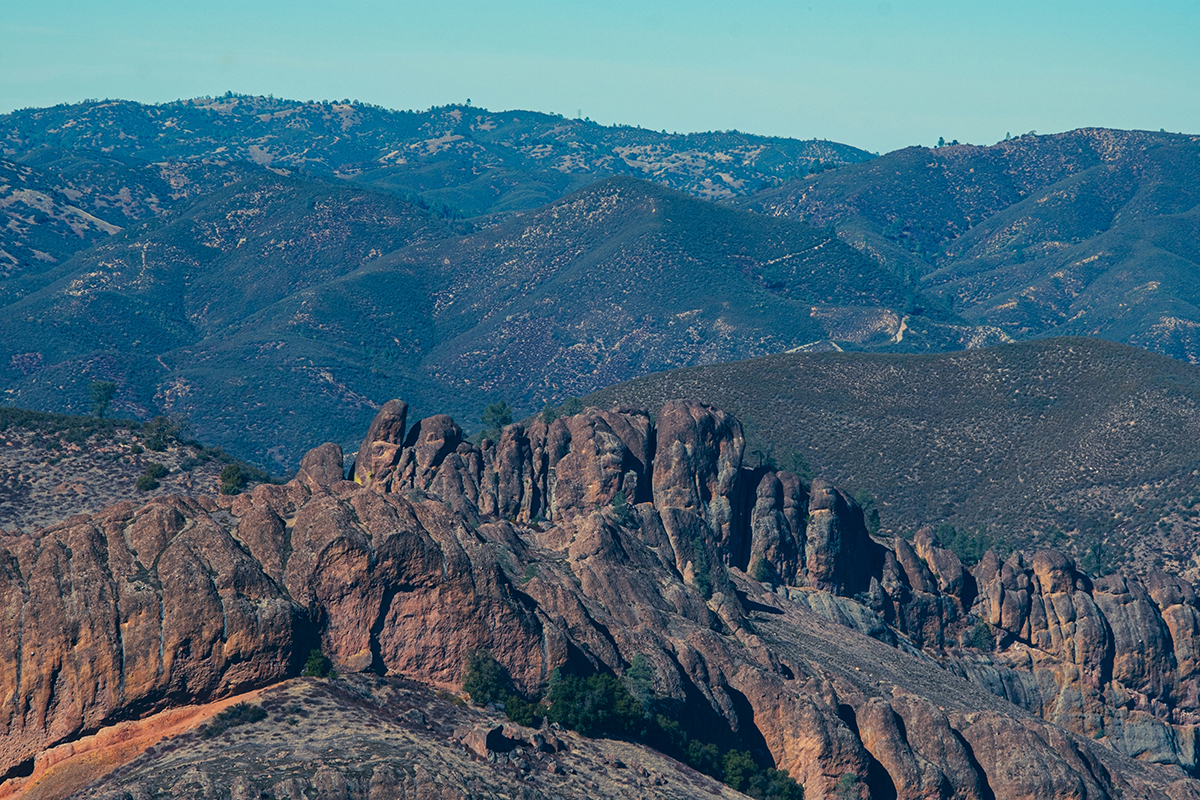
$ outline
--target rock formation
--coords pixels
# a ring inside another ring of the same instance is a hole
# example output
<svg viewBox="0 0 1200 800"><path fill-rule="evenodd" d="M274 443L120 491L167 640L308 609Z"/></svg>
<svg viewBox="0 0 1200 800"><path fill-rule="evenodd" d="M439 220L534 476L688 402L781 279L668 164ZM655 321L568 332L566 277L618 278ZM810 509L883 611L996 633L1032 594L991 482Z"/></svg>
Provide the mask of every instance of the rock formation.
<svg viewBox="0 0 1200 800"><path fill-rule="evenodd" d="M449 416L428 417L407 428L407 406L395 400L382 408L356 458L352 481L342 479L340 449L326 444L309 453L295 479L232 498L125 503L0 543L0 770L20 770L38 751L125 718L264 685L297 673L309 649L318 646L344 670L388 673L451 689L461 684L466 651L484 647L508 670L520 692L537 693L556 669L624 673L639 655L651 669L653 690L717 740L755 751L803 783L809 800L831 797L1200 797L1196 779L1200 607L1190 584L1161 574L1143 585L1118 576L1092 580L1056 551L986 558L971 571L925 531L912 542L872 540L855 503L828 483L743 465L743 438L739 422L717 409L684 401L669 402L653 418L638 409L601 410L505 428L498 440L469 444Z"/></svg>

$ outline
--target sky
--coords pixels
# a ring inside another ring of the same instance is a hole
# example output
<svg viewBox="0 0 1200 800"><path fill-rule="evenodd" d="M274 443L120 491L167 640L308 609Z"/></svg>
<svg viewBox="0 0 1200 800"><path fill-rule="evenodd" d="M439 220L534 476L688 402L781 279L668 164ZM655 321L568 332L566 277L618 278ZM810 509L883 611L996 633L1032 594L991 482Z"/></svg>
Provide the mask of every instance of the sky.
<svg viewBox="0 0 1200 800"><path fill-rule="evenodd" d="M306 100L357 100L400 110L466 102L492 110L527 109L676 132L736 129L757 134L834 140L877 152L953 139L982 145L1031 131L1048 133L1093 126L1200 133L1200 3L1195 0L988 2L907 2L903 0L743 0L739 3L695 0L581 2L440 0L433 2L196 0L186 3L139 0L10 0L0 17L0 112L94 98L162 102L230 91Z"/></svg>

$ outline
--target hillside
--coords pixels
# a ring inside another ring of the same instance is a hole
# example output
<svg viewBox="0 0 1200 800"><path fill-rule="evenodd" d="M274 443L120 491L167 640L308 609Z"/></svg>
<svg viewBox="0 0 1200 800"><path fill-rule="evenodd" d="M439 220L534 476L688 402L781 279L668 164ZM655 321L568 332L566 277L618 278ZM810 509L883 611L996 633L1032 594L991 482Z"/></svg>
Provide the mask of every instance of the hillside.
<svg viewBox="0 0 1200 800"><path fill-rule="evenodd" d="M1200 575L1196 554L1200 531L1200 368L1131 347L1087 338L1063 338L937 355L904 355L837 353L788 354L656 374L605 389L585 399L603 407L627 403L649 408L670 398L691 397L729 409L746 420L751 458L789 466L797 453L818 476L877 497L883 530L913 533L920 525L949 523L972 532L985 525L987 541L1006 541L1009 546L1056 542L1097 569L1118 566L1137 573L1164 566L1192 577Z"/></svg>
<svg viewBox="0 0 1200 800"><path fill-rule="evenodd" d="M0 533L31 532L78 514L93 513L124 499L135 498L144 501L169 494L194 497L218 495L222 489L222 471L233 464L239 476L230 482L228 491L240 491L269 480L269 476L214 448L209 448L191 440L177 422L162 417L143 423L131 420L59 415L0 407Z"/></svg>
<svg viewBox="0 0 1200 800"><path fill-rule="evenodd" d="M562 731L550 736L511 724L500 713L454 704L455 698L416 682L351 673L336 680L302 678L210 703L173 709L119 725L44 754L31 776L0 786L0 797L101 798L144 795L198 799L248 796L284 799L310 796L381 800L427 797L519 797L533 786L563 798L630 797L687 800L697 791L731 800L746 796L645 746ZM238 709L262 709L262 719L236 716ZM246 772L246 763L264 764L268 769L253 775ZM222 713L240 722L222 730Z"/></svg>
<svg viewBox="0 0 1200 800"><path fill-rule="evenodd" d="M960 145L934 149L908 148L866 163L796 181L746 199L746 206L770 215L794 216L836 227L841 237L896 273L913 276L926 291L938 295L969 323L997 328L1013 339L1060 335L1089 335L1132 344L1195 363L1200 361L1200 235L1200 137L1150 132L1083 129L1049 136L1025 135L987 147Z"/></svg>
<svg viewBox="0 0 1200 800"><path fill-rule="evenodd" d="M165 217L131 225L58 265L8 284L12 294L0 317L4 353L0 353L0 377L10 404L76 413L88 409L87 383L100 378L118 383L115 411L145 419L159 413L192 413L197 400L205 409L193 417L195 432L206 440L267 464L264 448L247 447L237 419L230 429L210 425L246 404L266 417L278 417L276 400L255 403L247 397L246 384L269 386L273 397L286 388L300 409L309 395L331 396L324 405L311 403L312 415L287 430L271 430L275 441L293 442L314 417L334 420L325 435L339 436L338 419L359 409L371 416L371 402L326 375L355 369L369 374L372 355L339 345L335 355L307 345L302 335L284 335L222 359L219 342L262 310L306 288L331 281L407 243L452 233L445 222L409 202L378 192L238 169L230 186L205 195ZM378 382L356 387L369 395L380 392ZM283 472L295 466L284 458L275 467ZM346 429L360 427L363 418L352 418ZM297 449L310 443L300 438Z"/></svg>
<svg viewBox="0 0 1200 800"><path fill-rule="evenodd" d="M587 391L665 365L712 363L743 355L777 352L829 337L829 326L815 305L860 322L859 338L876 341L892 339L895 316L890 310L903 302L907 287L825 231L721 207L637 180L614 179L591 186L541 210L526 212L471 237L418 245L396 253L389 261L397 265L445 264L433 315L445 335L424 365L438 380L451 385L472 385L529 406Z"/></svg>
<svg viewBox="0 0 1200 800"><path fill-rule="evenodd" d="M444 220L416 205L372 190L253 171L161 219L132 225L53 267L13 283L21 295L0 315L0 374L9 402L35 408L81 411L87 408L86 383L101 377L118 383L117 410L130 415L185 414L200 438L281 472L290 471L308 446L330 438L348 447L393 386L404 385L417 408L445 408L470 421L498 397L530 411L646 372L778 352L837 337L877 345L903 335L906 347L920 346L922 324L942 337L960 335L952 325L912 318L905 336L896 310L912 290L825 230L720 206L636 178L609 178L547 206L477 227Z"/></svg>
<svg viewBox="0 0 1200 800"><path fill-rule="evenodd" d="M1111 338L1189 359L1196 267L1191 255L1195 143L1187 137L1111 130L1019 138L991 147L914 148L871 160L823 143L770 140L729 133L682 138L522 112L499 115L466 106L403 114L365 106L231 97L156 106L111 102L22 111L1 119L0 212L8 215L0 231L0 384L6 404L76 413L86 409L86 383L101 377L118 383L118 412L145 419L159 413L187 415L202 439L284 473L313 442L331 438L349 449L380 403L401 385L416 408L450 410L473 427L485 405L503 398L523 413L650 372L786 352L834 350L935 353L1071 332ZM458 206L471 220L446 206L454 192L487 200ZM845 165L774 185L821 162ZM710 191L720 172L738 184L723 193ZM740 208L703 199L741 193Z"/></svg>

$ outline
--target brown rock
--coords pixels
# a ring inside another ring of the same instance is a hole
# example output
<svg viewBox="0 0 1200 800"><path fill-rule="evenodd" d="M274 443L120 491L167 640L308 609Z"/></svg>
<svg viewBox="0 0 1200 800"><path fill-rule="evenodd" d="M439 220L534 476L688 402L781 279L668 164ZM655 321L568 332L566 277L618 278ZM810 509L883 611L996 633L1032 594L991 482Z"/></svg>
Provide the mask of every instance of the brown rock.
<svg viewBox="0 0 1200 800"><path fill-rule="evenodd" d="M428 487L436 470L448 454L454 451L462 441L462 431L448 415L435 415L420 421L409 431L404 444L406 450L411 450L413 457L406 470L397 469L403 482L409 486L421 489Z"/></svg>
<svg viewBox="0 0 1200 800"><path fill-rule="evenodd" d="M504 735L502 727L498 726L476 727L466 733L461 740L470 750L480 757L486 759L494 753L511 749L511 744L508 738Z"/></svg>
<svg viewBox="0 0 1200 800"><path fill-rule="evenodd" d="M744 448L744 439L740 423L724 412L705 405L688 401L670 401L663 406L657 417L657 446L653 469L654 506L659 510L678 509L695 513L713 530L718 550L731 555L735 563L748 563L749 536L737 529L733 513Z"/></svg>
<svg viewBox="0 0 1200 800"><path fill-rule="evenodd" d="M303 476L312 489L327 489L344 480L343 454L340 447L333 443L327 443L308 452L302 460L298 476Z"/></svg>
<svg viewBox="0 0 1200 800"><path fill-rule="evenodd" d="M378 475L395 464L398 451L404 442L408 409L407 403L394 399L384 404L374 418L356 456L352 480L366 486Z"/></svg>
<svg viewBox="0 0 1200 800"><path fill-rule="evenodd" d="M613 431L609 420L616 415L604 415L594 409L587 409L582 413L568 418L565 423L569 435L562 438L564 442L569 441L569 450L555 462L555 481L551 504L551 518L566 520L589 514L597 508L609 505L622 487L626 471L635 467L636 460L620 436ZM627 497L627 502L634 502L633 497Z"/></svg>
<svg viewBox="0 0 1200 800"><path fill-rule="evenodd" d="M496 443L472 448L447 416L423 419L398 447L404 416L395 406L368 438L394 449L368 489L340 480L341 452L329 445L311 452L296 480L217 504L162 498L139 509L127 504L24 537L0 537L0 755L7 770L48 745L115 718L185 699L219 696L295 673L313 638L344 668L392 673L447 687L461 683L466 650L487 648L528 695L540 692L555 667L624 673L639 655L649 667L654 691L716 739L762 748L803 783L811 799L868 791L905 797L1002 797L1053 796L1143 796L1166 779L1119 754L1194 767L1198 609L1189 587L1156 577L1148 590L1126 579L1091 582L1057 553L984 559L972 576L929 536L885 548L868 538L858 509L827 482L815 481L807 497L796 476L741 469L741 428L721 411L681 401L664 407L657 433L638 412L591 410L551 425L510 426ZM944 640L958 641L971 582L980 588L971 612L999 626L1000 652L946 650ZM410 778L376 770L369 792L436 793L447 789L426 772ZM554 749L543 733L487 729L471 747L483 757L519 738L536 750ZM297 790L332 796L368 791L331 767ZM786 586L770 592L740 572L752 553L768 559ZM1011 709L997 694L1065 727L1105 736L1109 749ZM610 504L617 491L625 492L629 515L618 519ZM555 525L533 524L549 497Z"/></svg>
<svg viewBox="0 0 1200 800"><path fill-rule="evenodd" d="M808 505L809 514L805 537L805 564L808 585L835 593L852 595L867 588L876 560L871 542L863 524L861 513L851 514L851 507L844 496L821 478L812 483Z"/></svg>
<svg viewBox="0 0 1200 800"><path fill-rule="evenodd" d="M973 599L973 596L964 596L966 574L959 558L952 552L941 547L929 528L925 526L915 534L913 543L919 558L923 561L935 578L938 592L962 599L968 606Z"/></svg>
<svg viewBox="0 0 1200 800"><path fill-rule="evenodd" d="M785 484L776 473L769 472L761 478L756 491L756 499L751 515L751 554L749 568L754 573L758 559L770 567L769 572L786 583L795 584L798 576L803 573L803 538L798 542L790 521L785 498Z"/></svg>
<svg viewBox="0 0 1200 800"><path fill-rule="evenodd" d="M898 691L889 704L904 722L904 737L922 764L922 786L929 796L952 796L968 800L985 797L981 776L974 766L972 753L963 745L961 738L951 727L946 715L929 701L912 694Z"/></svg>

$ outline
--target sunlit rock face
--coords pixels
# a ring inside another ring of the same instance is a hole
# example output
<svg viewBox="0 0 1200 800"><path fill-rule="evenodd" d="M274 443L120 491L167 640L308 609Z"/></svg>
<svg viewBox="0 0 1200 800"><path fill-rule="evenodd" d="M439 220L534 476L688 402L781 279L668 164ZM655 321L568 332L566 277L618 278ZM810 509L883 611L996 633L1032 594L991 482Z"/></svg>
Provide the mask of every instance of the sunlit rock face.
<svg viewBox="0 0 1200 800"><path fill-rule="evenodd" d="M127 503L1 542L0 768L11 769L47 747L122 718L270 684L298 673L309 650L318 646L343 670L392 674L455 690L461 683L468 650L488 649L530 696L544 689L554 670L624 672L639 655L651 668L653 692L717 741L753 750L803 783L808 797L1095 797L1194 795L1200 615L1192 586L1157 573L1145 585L1116 575L1093 581L1058 551L986 557L970 571L928 531L886 543L870 537L857 504L827 482L743 464L744 435L737 419L703 404L674 400L656 411L586 409L578 415L505 427L497 441L468 442L452 419L441 414L408 424L406 404L394 400L381 409L344 480L340 448L327 444L310 451L295 479L235 497Z"/></svg>

